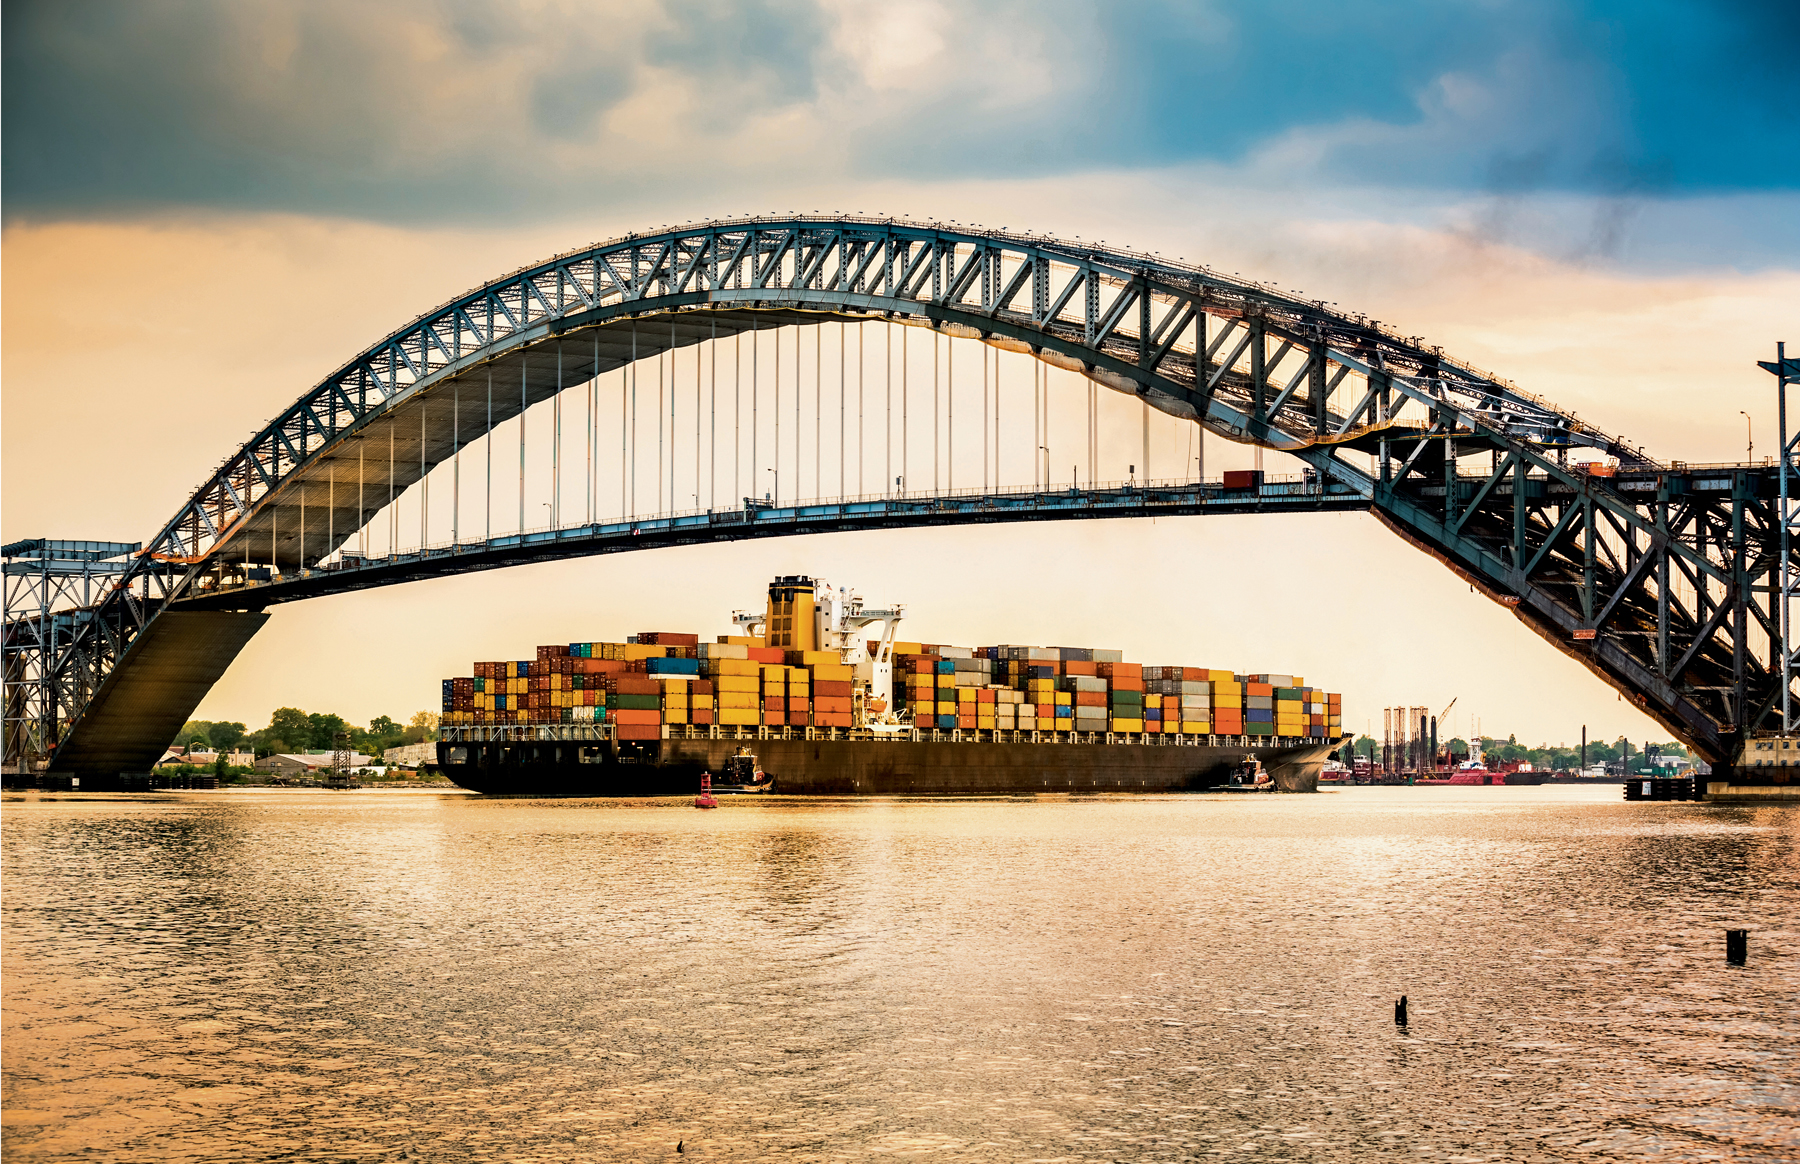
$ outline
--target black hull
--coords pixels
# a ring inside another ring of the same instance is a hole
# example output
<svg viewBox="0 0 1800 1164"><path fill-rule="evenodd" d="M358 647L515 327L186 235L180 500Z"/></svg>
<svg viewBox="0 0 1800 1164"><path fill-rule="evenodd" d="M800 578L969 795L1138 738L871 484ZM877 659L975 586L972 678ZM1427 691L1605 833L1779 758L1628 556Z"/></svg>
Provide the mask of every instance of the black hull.
<svg viewBox="0 0 1800 1164"><path fill-rule="evenodd" d="M703 771L717 776L740 747L749 747L782 795L1011 795L1031 793L1159 793L1202 790L1229 782L1232 772L1252 756L1261 761L1282 791L1313 792L1323 764L1340 741L1262 747L1084 743L957 742L924 740L674 739L637 744L583 743L550 740L440 745L440 771L458 785L483 794L543 797L667 796L695 794Z"/></svg>

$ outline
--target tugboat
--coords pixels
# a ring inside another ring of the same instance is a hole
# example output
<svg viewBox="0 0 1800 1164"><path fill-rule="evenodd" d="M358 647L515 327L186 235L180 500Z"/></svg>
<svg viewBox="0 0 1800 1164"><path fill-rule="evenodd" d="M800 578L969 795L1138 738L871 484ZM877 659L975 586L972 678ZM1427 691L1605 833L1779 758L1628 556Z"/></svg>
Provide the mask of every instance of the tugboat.
<svg viewBox="0 0 1800 1164"><path fill-rule="evenodd" d="M774 779L758 767L757 758L748 746L740 746L736 752L725 760L724 771L718 783L713 786L713 792L735 795L768 793L774 790Z"/></svg>
<svg viewBox="0 0 1800 1164"><path fill-rule="evenodd" d="M1277 790L1276 784L1268 771L1257 758L1251 756L1245 758L1242 764L1233 770L1229 782L1215 787L1210 791L1245 792L1272 792Z"/></svg>

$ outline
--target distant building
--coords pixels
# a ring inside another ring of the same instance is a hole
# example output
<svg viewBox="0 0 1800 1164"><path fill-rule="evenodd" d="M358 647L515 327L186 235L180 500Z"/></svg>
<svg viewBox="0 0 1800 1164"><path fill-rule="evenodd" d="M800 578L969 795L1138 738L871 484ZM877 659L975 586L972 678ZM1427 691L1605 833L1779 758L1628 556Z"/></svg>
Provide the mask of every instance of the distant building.
<svg viewBox="0 0 1800 1164"><path fill-rule="evenodd" d="M277 754L256 760L254 765L257 770L283 776L304 776L313 775L331 767L333 762L333 753L328 752ZM353 769L369 766L373 758L353 752L348 758L348 767Z"/></svg>
<svg viewBox="0 0 1800 1164"><path fill-rule="evenodd" d="M383 753L382 759L386 764L414 768L437 763L436 742L425 742L398 746L386 749Z"/></svg>

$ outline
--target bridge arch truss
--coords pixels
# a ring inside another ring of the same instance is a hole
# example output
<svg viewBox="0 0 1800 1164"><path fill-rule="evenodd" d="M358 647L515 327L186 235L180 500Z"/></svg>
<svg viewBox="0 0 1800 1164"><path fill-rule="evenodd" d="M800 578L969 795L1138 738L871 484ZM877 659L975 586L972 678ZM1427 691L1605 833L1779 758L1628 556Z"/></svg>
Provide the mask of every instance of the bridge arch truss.
<svg viewBox="0 0 1800 1164"><path fill-rule="evenodd" d="M45 572L47 558L9 560L8 753L79 735L94 703L155 619L171 612L252 611L295 598L516 561L676 541L735 540L758 522L756 534L1149 511L1236 511L1244 496L1179 480L1119 505L1099 481L1071 482L1074 505L1009 504L997 475L973 495L905 488L876 497L749 500L682 519L669 512L557 519L533 541L522 506L514 538L458 539L446 552L370 558L350 546L395 499L501 425L604 375L714 340L828 322L902 324L1028 356L1225 439L1291 454L1302 462L1316 508L1364 507L1583 662L1710 759L1727 761L1781 700L1774 468L1664 464L1518 387L1359 316L1194 265L1039 236L854 217L726 220L621 238L509 273L407 323L332 373L226 460L143 548L117 558L117 584L56 622L12 610L12 579ZM1572 450L1606 456L1611 475L1585 472ZM1033 495L1057 496L1033 453ZM370 461L380 464L377 497L369 499Z"/></svg>

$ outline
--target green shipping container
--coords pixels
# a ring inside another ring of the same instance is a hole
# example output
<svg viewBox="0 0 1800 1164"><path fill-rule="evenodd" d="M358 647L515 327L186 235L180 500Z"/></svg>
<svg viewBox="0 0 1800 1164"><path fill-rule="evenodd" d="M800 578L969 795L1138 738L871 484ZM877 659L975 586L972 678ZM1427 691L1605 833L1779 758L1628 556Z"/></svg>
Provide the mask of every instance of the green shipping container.
<svg viewBox="0 0 1800 1164"><path fill-rule="evenodd" d="M661 706L661 696L653 694L628 694L612 693L607 696L607 707L616 709L659 710Z"/></svg>

